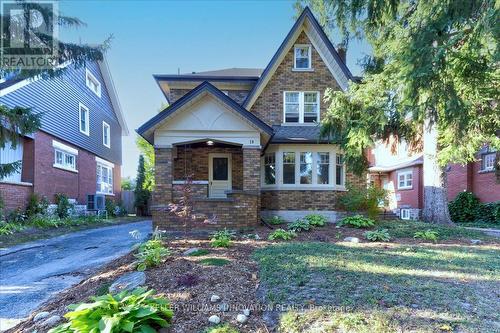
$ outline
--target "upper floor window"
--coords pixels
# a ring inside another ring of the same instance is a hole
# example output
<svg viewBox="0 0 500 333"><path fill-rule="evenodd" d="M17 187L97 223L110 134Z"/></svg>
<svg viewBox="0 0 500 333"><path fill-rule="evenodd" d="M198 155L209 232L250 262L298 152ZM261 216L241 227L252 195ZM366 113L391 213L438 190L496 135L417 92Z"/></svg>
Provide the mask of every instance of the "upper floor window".
<svg viewBox="0 0 500 333"><path fill-rule="evenodd" d="M398 173L398 189L411 189L412 187L412 178L413 174L412 170L407 171L399 172Z"/></svg>
<svg viewBox="0 0 500 333"><path fill-rule="evenodd" d="M89 109L82 104L80 102L79 107L79 126L80 132L88 136L89 136Z"/></svg>
<svg viewBox="0 0 500 333"><path fill-rule="evenodd" d="M294 52L294 69L305 70L311 69L311 45L295 45Z"/></svg>
<svg viewBox="0 0 500 333"><path fill-rule="evenodd" d="M110 148L110 128L109 124L103 121L103 145L109 148Z"/></svg>
<svg viewBox="0 0 500 333"><path fill-rule="evenodd" d="M87 69L86 70L86 86L91 90L99 97L101 97L101 85L100 83L94 75Z"/></svg>
<svg viewBox="0 0 500 333"><path fill-rule="evenodd" d="M494 170L495 166L496 154L495 152L491 153L490 153L482 155L482 165L481 170L484 171L489 171Z"/></svg>
<svg viewBox="0 0 500 333"><path fill-rule="evenodd" d="M284 123L313 123L319 121L320 108L319 99L319 92L284 92Z"/></svg>

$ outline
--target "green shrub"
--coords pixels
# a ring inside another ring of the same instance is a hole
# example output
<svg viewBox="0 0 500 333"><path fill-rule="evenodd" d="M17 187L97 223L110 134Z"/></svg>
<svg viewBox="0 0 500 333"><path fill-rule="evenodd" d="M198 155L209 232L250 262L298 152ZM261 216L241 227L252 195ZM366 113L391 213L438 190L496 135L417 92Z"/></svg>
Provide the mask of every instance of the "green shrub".
<svg viewBox="0 0 500 333"><path fill-rule="evenodd" d="M340 226L349 226L357 228L367 228L371 227L375 225L375 221L369 218L365 217L361 215L357 215L353 216L345 217L337 223Z"/></svg>
<svg viewBox="0 0 500 333"><path fill-rule="evenodd" d="M31 217L28 222L29 225L39 228L56 228L65 224L69 224L69 221L56 218L47 217L47 216L36 215L36 216Z"/></svg>
<svg viewBox="0 0 500 333"><path fill-rule="evenodd" d="M106 198L105 201L105 208L108 217L114 217L117 215L115 214L116 206L115 201L109 198Z"/></svg>
<svg viewBox="0 0 500 333"><path fill-rule="evenodd" d="M22 225L15 223L8 223L4 221L0 221L0 235L10 235L23 230L26 228L24 225Z"/></svg>
<svg viewBox="0 0 500 333"><path fill-rule="evenodd" d="M375 186L364 187L354 186L350 184L347 184L347 192L338 198L339 205L343 209L350 212L366 211L369 217L373 219L377 219L379 212L379 207L387 203L387 192L385 189Z"/></svg>
<svg viewBox="0 0 500 333"><path fill-rule="evenodd" d="M56 210L56 214L60 219L66 218L70 216L70 210L71 210L73 206L69 201L67 195L60 193L55 195L57 207Z"/></svg>
<svg viewBox="0 0 500 333"><path fill-rule="evenodd" d="M11 211L10 211L7 217L7 222L11 223L20 224L24 223L27 219L25 212L24 212L19 208L16 209Z"/></svg>
<svg viewBox="0 0 500 333"><path fill-rule="evenodd" d="M288 231L281 229L277 229L268 236L268 239L271 240L286 240L284 241L290 240L296 237L296 233L293 231Z"/></svg>
<svg viewBox="0 0 500 333"><path fill-rule="evenodd" d="M37 215L46 215L48 206L49 204L48 200L44 197L39 197L36 193L32 193L29 198L28 204L26 209L26 213L27 217L31 217Z"/></svg>
<svg viewBox="0 0 500 333"><path fill-rule="evenodd" d="M454 200L450 202L448 206L450 214L451 220L457 223L474 221L476 218L480 204L479 200L473 193L469 192L461 192L456 196Z"/></svg>
<svg viewBox="0 0 500 333"><path fill-rule="evenodd" d="M477 210L476 216L476 220L479 221L489 223L499 223L500 225L500 201L496 202L488 203L484 203L480 204Z"/></svg>
<svg viewBox="0 0 500 333"><path fill-rule="evenodd" d="M374 241L379 241L386 242L390 241L391 238L387 229L377 229L379 230L365 232L364 235L367 240Z"/></svg>
<svg viewBox="0 0 500 333"><path fill-rule="evenodd" d="M109 294L91 298L92 303L83 303L69 306L68 308L73 311L67 313L63 316L70 322L58 326L50 330L49 333L106 332L155 332L160 328L167 327L171 324L173 313L168 300L162 297L153 295L154 291L143 288L138 288L132 291L124 291L116 295Z"/></svg>
<svg viewBox="0 0 500 333"><path fill-rule="evenodd" d="M310 214L306 216L305 215L305 220L312 226L325 226L327 219L323 215L315 214Z"/></svg>
<svg viewBox="0 0 500 333"><path fill-rule="evenodd" d="M301 219L299 219L294 222L290 223L288 226L288 230L295 232L308 231L311 229L311 226L307 220Z"/></svg>
<svg viewBox="0 0 500 333"><path fill-rule="evenodd" d="M272 225L280 225L285 223L285 220L279 216L274 216L267 221L267 222Z"/></svg>
<svg viewBox="0 0 500 333"><path fill-rule="evenodd" d="M433 231L433 230L428 229L424 231L419 231L415 232L413 237L416 239L420 239L434 241L435 243L438 239L438 237L439 235L437 231Z"/></svg>
<svg viewBox="0 0 500 333"><path fill-rule="evenodd" d="M226 229L222 230L220 230L216 232L212 235L211 242L211 246L214 247L222 247L226 248L230 246L231 244L231 238L232 238L234 234Z"/></svg>
<svg viewBox="0 0 500 333"><path fill-rule="evenodd" d="M223 266L230 263L230 261L226 259L220 258L205 258L198 261L198 263L205 266Z"/></svg>
<svg viewBox="0 0 500 333"><path fill-rule="evenodd" d="M164 257L168 256L171 252L163 246L161 239L152 239L147 241L139 246L137 254L135 256L137 259L137 271L143 271L149 268L158 266L162 262Z"/></svg>
<svg viewBox="0 0 500 333"><path fill-rule="evenodd" d="M228 324L220 324L215 326L206 328L203 332L204 333L239 333L238 329L237 329L232 326Z"/></svg>

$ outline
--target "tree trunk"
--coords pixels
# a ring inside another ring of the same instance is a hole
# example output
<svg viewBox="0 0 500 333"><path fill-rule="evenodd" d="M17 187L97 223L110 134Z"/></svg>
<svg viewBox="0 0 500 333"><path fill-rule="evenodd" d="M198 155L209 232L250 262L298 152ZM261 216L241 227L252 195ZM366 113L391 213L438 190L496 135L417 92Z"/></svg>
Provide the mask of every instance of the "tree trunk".
<svg viewBox="0 0 500 333"><path fill-rule="evenodd" d="M424 221L431 223L442 224L453 224L450 218L448 206L446 183L446 176L445 169L438 165L437 156L439 151L437 141L437 130L435 126L430 126L427 123L424 127L424 155L423 159L424 195L424 204L422 216Z"/></svg>

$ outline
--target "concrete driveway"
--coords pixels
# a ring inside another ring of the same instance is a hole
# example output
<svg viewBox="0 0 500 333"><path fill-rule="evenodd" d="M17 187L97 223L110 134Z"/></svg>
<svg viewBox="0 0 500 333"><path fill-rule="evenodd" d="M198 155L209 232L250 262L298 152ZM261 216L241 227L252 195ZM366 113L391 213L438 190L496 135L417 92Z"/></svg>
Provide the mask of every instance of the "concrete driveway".
<svg viewBox="0 0 500 333"><path fill-rule="evenodd" d="M0 249L0 331L26 317L43 302L55 294L81 281L101 266L130 251L131 247L140 240L132 238L129 232L133 230L139 230L143 239L152 231L151 221L138 222L82 231L44 240L32 242L8 248Z"/></svg>

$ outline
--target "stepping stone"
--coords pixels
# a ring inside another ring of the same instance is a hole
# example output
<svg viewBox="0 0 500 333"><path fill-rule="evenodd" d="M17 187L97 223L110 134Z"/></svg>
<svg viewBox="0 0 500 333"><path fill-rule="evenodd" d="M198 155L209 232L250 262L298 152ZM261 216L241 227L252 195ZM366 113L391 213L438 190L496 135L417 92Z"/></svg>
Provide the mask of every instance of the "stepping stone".
<svg viewBox="0 0 500 333"><path fill-rule="evenodd" d="M357 243L359 243L359 238L355 237L347 237L343 240L346 242Z"/></svg>
<svg viewBox="0 0 500 333"><path fill-rule="evenodd" d="M39 321L46 318L51 314L49 312L43 311L45 312L40 312L35 315L33 319L34 323L35 322Z"/></svg>
<svg viewBox="0 0 500 333"><path fill-rule="evenodd" d="M208 321L213 324L218 324L220 323L220 319L217 315L213 315L209 317Z"/></svg>
<svg viewBox="0 0 500 333"><path fill-rule="evenodd" d="M140 286L144 285L146 281L146 276L144 272L131 272L123 275L113 282L109 289L109 293L116 293L120 292L124 290L133 290Z"/></svg>
<svg viewBox="0 0 500 333"><path fill-rule="evenodd" d="M200 250L199 248L191 248L183 252L183 254L184 256L188 256Z"/></svg>

